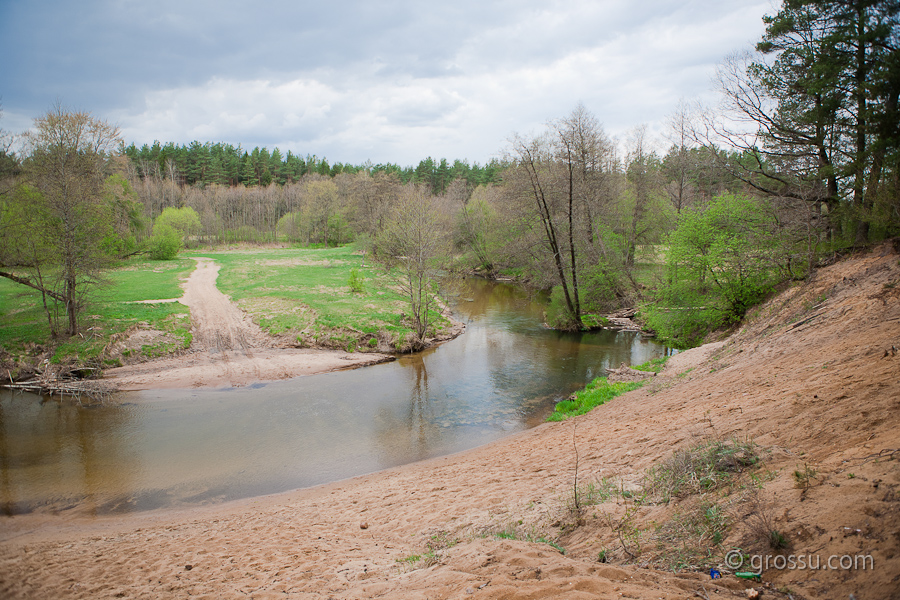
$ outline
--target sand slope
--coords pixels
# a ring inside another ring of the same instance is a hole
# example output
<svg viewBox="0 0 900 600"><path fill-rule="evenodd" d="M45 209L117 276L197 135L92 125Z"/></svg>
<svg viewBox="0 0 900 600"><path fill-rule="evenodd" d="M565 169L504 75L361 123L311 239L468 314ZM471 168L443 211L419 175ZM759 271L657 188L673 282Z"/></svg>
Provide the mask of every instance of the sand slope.
<svg viewBox="0 0 900 600"><path fill-rule="evenodd" d="M28 515L0 520L0 598L735 598L751 584L730 576L714 581L702 573L669 574L652 568L665 550L652 541L653 530L695 501L688 498L665 505L630 506L634 526L647 533L637 558L627 556L609 522L621 519L630 505L616 501L588 507L578 521L565 509L573 484L576 447L581 482L614 475L627 485L637 485L645 469L702 438L751 437L766 459L764 483L768 512L791 544L783 553L871 554L874 570L767 571L764 597L789 597L774 590L785 589L795 598L896 598L900 586L900 267L897 254L887 245L876 252L821 269L810 282L789 289L755 311L748 324L721 345L684 353L643 389L621 397L575 420L545 425L474 450L311 489L202 509L82 521ZM730 527L721 547L766 551L749 533L747 505L735 501L729 508ZM804 464L817 471L809 489L796 489L791 472ZM566 555L547 544L520 541L527 536L558 540ZM518 540L496 538L498 531L515 531ZM596 562L600 550L607 550L609 563Z"/></svg>

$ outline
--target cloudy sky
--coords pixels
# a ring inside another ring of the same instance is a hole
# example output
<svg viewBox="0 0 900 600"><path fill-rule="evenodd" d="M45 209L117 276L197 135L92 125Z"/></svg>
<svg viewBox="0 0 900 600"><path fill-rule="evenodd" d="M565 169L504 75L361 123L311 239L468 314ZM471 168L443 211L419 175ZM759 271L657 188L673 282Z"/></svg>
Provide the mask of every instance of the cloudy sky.
<svg viewBox="0 0 900 600"><path fill-rule="evenodd" d="M427 156L485 162L501 152L511 134L536 132L547 120L566 116L580 101L599 119L608 133L624 139L632 128L643 123L657 136L680 99L717 102L711 81L717 64L729 54L751 47L764 31L762 16L777 11L773 0L455 0L446 3L423 0L263 0L256 2L221 0L0 0L0 48L5 59L0 74L0 98L4 113L0 128L20 132L57 101L119 125L127 143L218 141L328 157L329 161L413 164Z"/></svg>

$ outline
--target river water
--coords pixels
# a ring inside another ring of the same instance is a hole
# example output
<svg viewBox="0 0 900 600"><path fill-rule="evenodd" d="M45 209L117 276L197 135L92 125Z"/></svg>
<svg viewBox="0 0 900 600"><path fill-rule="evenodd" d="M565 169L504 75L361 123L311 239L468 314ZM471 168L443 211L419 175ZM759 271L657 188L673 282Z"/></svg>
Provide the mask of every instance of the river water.
<svg viewBox="0 0 900 600"><path fill-rule="evenodd" d="M543 303L515 286L474 279L456 285L450 295L455 314L468 323L465 335L420 354L380 365L235 389L146 391L121 394L115 403L86 409L68 400L46 400L31 394L0 391L0 515L39 512L94 515L206 504L297 489L472 448L541 423L559 400L619 363L638 364L665 354L665 348L632 332L609 330L580 334L562 333L542 327Z"/></svg>

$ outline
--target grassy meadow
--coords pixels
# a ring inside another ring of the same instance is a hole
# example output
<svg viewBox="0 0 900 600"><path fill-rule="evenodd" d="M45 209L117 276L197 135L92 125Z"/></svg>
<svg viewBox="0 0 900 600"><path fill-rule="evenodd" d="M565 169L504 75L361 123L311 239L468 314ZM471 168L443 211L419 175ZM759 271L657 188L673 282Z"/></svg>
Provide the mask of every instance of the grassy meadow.
<svg viewBox="0 0 900 600"><path fill-rule="evenodd" d="M136 301L180 298L183 293L181 285L197 265L191 256L207 256L221 266L217 286L269 333L291 344L345 349L349 351L384 350L403 351L412 329L405 324L406 300L392 288L390 279L349 247L321 249L235 249L184 254L174 261L131 259L104 273L109 284L95 290L82 315L80 336L51 343L49 326L38 291L0 277L0 347L12 364L26 365L48 356L52 363L84 363L104 367L117 366L122 360L107 351L113 342L123 339L127 332L140 329L158 332L146 343L120 352L126 359L137 353L142 359L163 356L191 346L189 309L178 303L140 304ZM362 284L362 292L352 292L348 281L354 268ZM447 327L450 322L434 314L436 331Z"/></svg>
<svg viewBox="0 0 900 600"><path fill-rule="evenodd" d="M348 351L382 349L404 350L404 340L413 332L405 322L404 313L409 312L408 301L392 288L391 280L376 266L348 246L338 248L306 249L265 249L259 248L198 253L194 255L212 258L221 267L216 286L226 294L261 327L273 336L283 336L304 346L320 346L344 349ZM351 272L355 269L362 284L362 292L352 292L349 283ZM446 328L450 323L434 313L436 330Z"/></svg>
<svg viewBox="0 0 900 600"><path fill-rule="evenodd" d="M103 366L115 366L119 360L104 357L104 351L110 343L133 327L158 330L167 333L156 342L136 350L147 356L158 356L189 346L191 341L189 310L179 303L137 304L136 301L175 298L182 296L180 284L196 266L194 260L155 261L133 259L105 272L107 284L95 290L82 314L81 332L78 336L54 344L50 340L50 330L39 292L6 279L0 279L0 347L18 362L28 362L28 358L51 352L49 359L54 363L71 362L92 363L101 362Z"/></svg>

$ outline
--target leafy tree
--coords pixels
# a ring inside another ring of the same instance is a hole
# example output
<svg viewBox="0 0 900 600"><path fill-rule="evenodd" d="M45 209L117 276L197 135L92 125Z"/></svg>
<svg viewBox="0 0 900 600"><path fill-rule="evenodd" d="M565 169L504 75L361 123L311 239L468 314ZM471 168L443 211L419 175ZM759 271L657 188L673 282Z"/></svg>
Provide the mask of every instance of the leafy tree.
<svg viewBox="0 0 900 600"><path fill-rule="evenodd" d="M195 236L199 235L202 229L200 217L196 211L191 207L176 208L168 207L158 216L154 223L154 234L158 227L167 227L177 232L180 236L182 241L182 245L188 245Z"/></svg>
<svg viewBox="0 0 900 600"><path fill-rule="evenodd" d="M723 90L737 116L757 126L757 133L749 136L721 130L739 148L753 156L755 160L732 163L735 173L751 186L770 195L804 199L826 209L831 218L844 206L849 206L856 223L852 235L856 244L867 243L874 208L891 171L896 172L898 129L897 97L900 92L900 49L898 43L900 4L897 0L786 0L777 15L765 17L766 33L756 48L760 54L745 65L735 62L728 64L721 77Z"/></svg>
<svg viewBox="0 0 900 600"><path fill-rule="evenodd" d="M115 235L116 212L108 200L104 183L112 167L111 162L121 142L118 129L84 112L70 112L57 105L35 121L34 130L27 135L30 152L24 164L24 187L4 204L5 226L26 234L35 241L16 248L16 240L4 235L0 256L3 265L25 267L25 272L0 271L0 275L41 291L50 316L51 310L47 298L62 305L66 316L65 334L76 335L79 328L78 317L89 292L101 282L101 272L112 260L106 240ZM55 335L60 329L51 317L51 330Z"/></svg>
<svg viewBox="0 0 900 600"><path fill-rule="evenodd" d="M504 173L506 193L530 206L548 263L545 269L554 275L550 287L559 286L565 310L555 311L561 318L553 325L567 329L582 329L582 302L581 279L584 270L608 250L595 234L601 224L601 215L607 208L608 172L605 168L611 146L595 118L579 104L567 118L552 122L544 134L530 139L517 137L512 141L511 158L515 166Z"/></svg>
<svg viewBox="0 0 900 600"><path fill-rule="evenodd" d="M777 220L765 201L745 196L726 194L713 199L708 206L695 206L682 211L676 228L668 238L668 280L658 289L656 301L645 309L648 322L663 338L679 346L689 346L698 343L706 333L717 327L735 322L744 316L747 310L769 293L780 278L777 263L780 258L777 231Z"/></svg>

